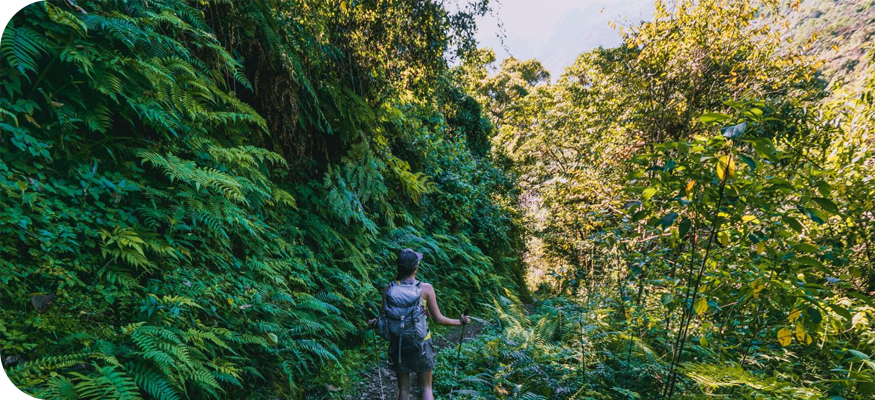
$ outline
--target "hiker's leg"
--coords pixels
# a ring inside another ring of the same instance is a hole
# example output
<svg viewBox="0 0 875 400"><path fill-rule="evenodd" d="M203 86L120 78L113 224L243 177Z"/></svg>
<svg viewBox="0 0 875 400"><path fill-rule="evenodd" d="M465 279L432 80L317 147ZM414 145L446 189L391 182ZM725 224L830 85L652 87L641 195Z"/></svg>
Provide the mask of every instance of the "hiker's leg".
<svg viewBox="0 0 875 400"><path fill-rule="evenodd" d="M398 400L409 400L410 392L410 373L396 373L399 392L398 393Z"/></svg>
<svg viewBox="0 0 875 400"><path fill-rule="evenodd" d="M422 392L422 400L433 400L432 377L432 371L426 371L424 372L420 372L416 375L418 375L419 384Z"/></svg>

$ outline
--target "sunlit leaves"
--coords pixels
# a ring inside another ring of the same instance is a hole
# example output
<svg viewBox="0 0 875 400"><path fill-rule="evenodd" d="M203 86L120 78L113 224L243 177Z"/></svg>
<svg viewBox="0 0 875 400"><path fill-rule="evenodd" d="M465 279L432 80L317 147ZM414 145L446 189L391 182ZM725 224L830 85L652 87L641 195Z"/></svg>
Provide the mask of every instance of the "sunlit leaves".
<svg viewBox="0 0 875 400"><path fill-rule="evenodd" d="M801 344L812 344L812 338L804 329L803 325L800 324L795 327L795 336L797 341Z"/></svg>
<svg viewBox="0 0 875 400"><path fill-rule="evenodd" d="M726 114L720 113L708 112L710 113L705 113L698 118L701 122L706 124L716 122L721 122L727 120L731 118L731 116Z"/></svg>
<svg viewBox="0 0 875 400"><path fill-rule="evenodd" d="M782 328L778 330L777 335L778 342L783 346L789 346L793 339L794 335L794 331L788 328Z"/></svg>
<svg viewBox="0 0 875 400"><path fill-rule="evenodd" d="M703 315L709 309L709 305L707 299L703 298L698 298L700 299L697 299L694 305L694 310L697 315Z"/></svg>
<svg viewBox="0 0 875 400"><path fill-rule="evenodd" d="M728 233L724 231L725 232L720 232L718 235L718 240L720 244L724 246L728 246L730 243L730 237Z"/></svg>
<svg viewBox="0 0 875 400"><path fill-rule="evenodd" d="M824 210L830 213L836 214L841 213L837 205L831 200L825 198L819 197L813 197L812 200L820 206Z"/></svg>
<svg viewBox="0 0 875 400"><path fill-rule="evenodd" d="M732 177L735 173L736 168L734 159L731 155L727 155L719 158L717 162L716 170L718 178L721 180L726 180Z"/></svg>
<svg viewBox="0 0 875 400"><path fill-rule="evenodd" d="M691 194L694 187L695 187L696 182L695 180L691 180L689 181L688 181L684 188L685 193L688 195L690 195Z"/></svg>

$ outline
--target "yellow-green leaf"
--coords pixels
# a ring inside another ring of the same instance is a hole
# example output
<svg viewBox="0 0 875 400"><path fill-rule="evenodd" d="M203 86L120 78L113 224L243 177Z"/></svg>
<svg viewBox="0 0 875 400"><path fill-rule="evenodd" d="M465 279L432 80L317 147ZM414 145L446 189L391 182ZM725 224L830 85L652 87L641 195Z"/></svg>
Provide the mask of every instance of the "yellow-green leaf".
<svg viewBox="0 0 875 400"><path fill-rule="evenodd" d="M729 239L729 235L725 232L721 232L718 236L719 242L724 246L728 246L730 241Z"/></svg>
<svg viewBox="0 0 875 400"><path fill-rule="evenodd" d="M694 305L694 310L698 316L703 314L708 310L709 306L707 300L703 298L699 298Z"/></svg>
<svg viewBox="0 0 875 400"><path fill-rule="evenodd" d="M731 178L734 175L736 168L734 160L732 157L727 155L722 157L718 160L717 167L717 174L719 179L724 180Z"/></svg>
<svg viewBox="0 0 875 400"><path fill-rule="evenodd" d="M788 346L792 341L794 335L793 331L787 328L783 328L778 331L777 336L779 343L783 346Z"/></svg>
<svg viewBox="0 0 875 400"><path fill-rule="evenodd" d="M804 343L806 338L807 334L804 329L804 327L800 324L796 326L795 333L796 338L799 343Z"/></svg>
<svg viewBox="0 0 875 400"><path fill-rule="evenodd" d="M760 222L757 217L748 214L742 217L742 221L746 223L749 222L758 223Z"/></svg>
<svg viewBox="0 0 875 400"><path fill-rule="evenodd" d="M763 290L765 289L765 284L757 280L752 283L751 287L754 293L754 298L758 297L759 293Z"/></svg>

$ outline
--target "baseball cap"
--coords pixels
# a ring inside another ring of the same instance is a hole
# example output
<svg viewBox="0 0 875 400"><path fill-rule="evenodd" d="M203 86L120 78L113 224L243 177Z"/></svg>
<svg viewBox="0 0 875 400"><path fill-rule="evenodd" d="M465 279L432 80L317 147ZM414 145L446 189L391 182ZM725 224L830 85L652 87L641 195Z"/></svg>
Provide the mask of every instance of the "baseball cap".
<svg viewBox="0 0 875 400"><path fill-rule="evenodd" d="M423 257L422 253L417 252L411 249L407 248L400 251L397 258L397 265L407 270L411 270L416 267Z"/></svg>

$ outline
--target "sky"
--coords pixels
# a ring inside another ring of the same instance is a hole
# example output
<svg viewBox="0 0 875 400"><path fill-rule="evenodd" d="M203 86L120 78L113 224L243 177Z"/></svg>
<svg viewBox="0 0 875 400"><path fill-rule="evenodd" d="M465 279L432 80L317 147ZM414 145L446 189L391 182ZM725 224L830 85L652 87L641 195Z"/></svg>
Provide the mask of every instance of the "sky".
<svg viewBox="0 0 875 400"><path fill-rule="evenodd" d="M493 14L479 20L477 37L480 47L488 47L494 50L499 61L508 56L498 37L500 30L497 21L503 21L505 35L504 45L512 56L521 59L538 58L553 77L552 81L561 75L566 67L572 64L576 57L581 53L599 46L612 47L620 44L619 31L608 26L609 21L626 26L651 18L654 0L492 0Z"/></svg>

